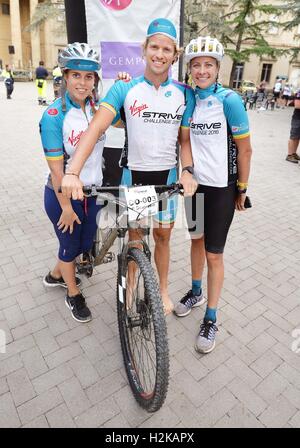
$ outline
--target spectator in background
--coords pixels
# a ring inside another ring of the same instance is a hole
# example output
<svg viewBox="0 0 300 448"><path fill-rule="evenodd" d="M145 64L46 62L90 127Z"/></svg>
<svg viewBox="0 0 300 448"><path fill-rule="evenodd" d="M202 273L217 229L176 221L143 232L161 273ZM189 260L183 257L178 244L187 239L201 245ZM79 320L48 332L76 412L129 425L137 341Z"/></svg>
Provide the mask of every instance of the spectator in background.
<svg viewBox="0 0 300 448"><path fill-rule="evenodd" d="M286 156L286 160L293 163L297 163L300 159L299 155L297 153L299 143L300 135L300 89L298 89L295 95L294 100L294 112L292 116L291 125L290 138L288 142L288 155Z"/></svg>
<svg viewBox="0 0 300 448"><path fill-rule="evenodd" d="M277 79L273 89L275 100L275 104L277 108L280 108L280 97L282 90L282 81L281 79Z"/></svg>
<svg viewBox="0 0 300 448"><path fill-rule="evenodd" d="M4 79L4 83L6 88L7 95L7 99L12 99L11 96L12 93L14 88L14 80L12 71L9 65L5 65L5 70L4 68L1 74L1 75Z"/></svg>
<svg viewBox="0 0 300 448"><path fill-rule="evenodd" d="M266 88L266 81L261 81L258 87L257 88L257 92L259 93L263 93L265 96Z"/></svg>
<svg viewBox="0 0 300 448"><path fill-rule="evenodd" d="M39 67L36 68L36 85L38 93L38 104L41 105L47 105L46 101L47 87L47 83L46 78L50 75L44 66L44 61L40 61L39 63Z"/></svg>
<svg viewBox="0 0 300 448"><path fill-rule="evenodd" d="M52 72L53 80L54 99L54 100L60 97L61 96L60 93L62 81L62 73L60 67L57 65L55 65Z"/></svg>
<svg viewBox="0 0 300 448"><path fill-rule="evenodd" d="M290 84L286 84L283 89L282 98L283 103L282 108L287 107L292 93L291 88L289 85Z"/></svg>

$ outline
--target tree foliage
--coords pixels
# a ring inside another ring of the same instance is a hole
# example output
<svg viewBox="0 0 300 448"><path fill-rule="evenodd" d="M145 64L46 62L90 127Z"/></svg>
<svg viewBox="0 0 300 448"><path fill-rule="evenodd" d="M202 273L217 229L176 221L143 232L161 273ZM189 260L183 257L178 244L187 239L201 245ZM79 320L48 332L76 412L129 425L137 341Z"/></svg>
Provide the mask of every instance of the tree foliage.
<svg viewBox="0 0 300 448"><path fill-rule="evenodd" d="M232 85L235 69L237 63L245 62L249 60L251 53L260 57L265 55L273 57L279 56L284 50L273 47L269 44L266 37L271 26L279 27L280 25L276 19L283 13L282 9L270 4L265 4L260 0L234 0L230 2L226 2L219 0L216 1L204 2L205 12L203 9L199 10L198 19L201 25L198 23L198 33L203 35L208 34L219 39L223 44L226 49L226 53L233 59L233 65L230 80L230 85ZM189 2L191 8L195 5L193 0Z"/></svg>
<svg viewBox="0 0 300 448"><path fill-rule="evenodd" d="M284 13L288 13L289 16L289 20L287 20L281 25L283 25L283 29L289 31L294 29L300 25L300 0L289 0L288 2L280 6L280 7ZM300 47L299 45L290 50L291 57L291 61L295 61L295 60L299 59ZM296 38L299 43L299 38L298 40L296 36Z"/></svg>
<svg viewBox="0 0 300 448"><path fill-rule="evenodd" d="M285 30L291 30L299 25L300 25L300 0L289 0L289 1L281 5L280 8L283 12L289 12L291 19L287 21L286 20L283 24Z"/></svg>
<svg viewBox="0 0 300 448"><path fill-rule="evenodd" d="M63 0L57 0L55 3L51 0L45 0L42 2L37 4L36 8L32 17L30 24L26 27L25 31L31 31L31 30L35 31L39 29L47 20L52 19L58 19L65 15L64 10L64 4ZM66 33L66 24L65 20L56 20L55 32L61 35Z"/></svg>

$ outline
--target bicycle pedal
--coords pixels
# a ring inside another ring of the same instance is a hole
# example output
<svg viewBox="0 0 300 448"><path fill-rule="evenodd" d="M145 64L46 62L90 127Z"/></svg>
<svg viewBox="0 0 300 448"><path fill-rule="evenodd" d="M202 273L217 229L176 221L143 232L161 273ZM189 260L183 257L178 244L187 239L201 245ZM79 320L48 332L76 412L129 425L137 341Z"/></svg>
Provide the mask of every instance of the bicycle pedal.
<svg viewBox="0 0 300 448"><path fill-rule="evenodd" d="M87 278L90 278L92 276L93 272L93 267L91 266L89 266L86 270L85 274Z"/></svg>
<svg viewBox="0 0 300 448"><path fill-rule="evenodd" d="M111 252L107 252L107 253L104 258L103 261L103 263L109 263L114 261L115 259L115 253Z"/></svg>
<svg viewBox="0 0 300 448"><path fill-rule="evenodd" d="M88 263L76 263L76 272L79 274L84 275L89 278L90 277L92 276L93 270L93 265Z"/></svg>

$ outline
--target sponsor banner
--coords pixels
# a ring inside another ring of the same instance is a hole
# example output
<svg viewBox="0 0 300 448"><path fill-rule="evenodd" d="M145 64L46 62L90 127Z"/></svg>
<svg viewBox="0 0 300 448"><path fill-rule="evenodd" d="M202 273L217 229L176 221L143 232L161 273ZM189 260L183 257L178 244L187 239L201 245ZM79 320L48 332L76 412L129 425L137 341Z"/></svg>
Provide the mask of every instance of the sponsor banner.
<svg viewBox="0 0 300 448"><path fill-rule="evenodd" d="M124 9L128 7L131 4L132 0L100 0L100 1L106 8L119 11Z"/></svg>
<svg viewBox="0 0 300 448"><path fill-rule="evenodd" d="M116 75L119 71L129 71L132 77L136 77L142 74L144 70L144 62L142 56L142 51L140 43L124 42L101 42L101 52L102 74L103 79L115 79Z"/></svg>
<svg viewBox="0 0 300 448"><path fill-rule="evenodd" d="M102 78L103 88L102 97L115 81L118 71L127 72L133 77L141 75L144 70L144 63L142 57L142 50L141 45L145 40L148 26L153 19L162 17L167 18L173 22L177 30L179 42L180 8L181 0L85 0L86 19L88 43L99 52L102 63ZM107 133L106 146L114 148L122 148L124 144L124 131L110 127ZM178 62L172 66L172 77L178 79Z"/></svg>
<svg viewBox="0 0 300 448"><path fill-rule="evenodd" d="M145 40L147 28L151 20L160 17L168 18L174 23L179 37L180 9L181 0L150 0L108 0L85 0L88 43L101 53L103 79L115 79L116 75L118 71L128 71L133 77L139 75L143 72L143 67L141 45ZM175 64L172 72L172 76L177 79L178 73L178 64Z"/></svg>

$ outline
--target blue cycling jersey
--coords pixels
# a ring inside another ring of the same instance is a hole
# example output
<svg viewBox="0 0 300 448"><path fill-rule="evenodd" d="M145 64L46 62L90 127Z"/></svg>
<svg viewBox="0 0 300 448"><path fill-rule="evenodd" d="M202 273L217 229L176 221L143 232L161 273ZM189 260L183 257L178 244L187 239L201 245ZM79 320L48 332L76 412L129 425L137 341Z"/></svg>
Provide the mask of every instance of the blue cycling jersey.
<svg viewBox="0 0 300 448"><path fill-rule="evenodd" d="M94 115L89 99L86 102L85 111L76 103L72 101L68 93L66 93L66 112L62 112L62 101L60 97L46 109L40 122L40 132L45 155L46 159L50 161L63 160L67 168L71 161L81 136L87 128ZM80 173L80 178L84 185L98 184L102 185L102 156L105 140L105 134L100 137L95 146L92 153L86 161ZM47 185L52 188L51 178L48 175Z"/></svg>
<svg viewBox="0 0 300 448"><path fill-rule="evenodd" d="M191 126L191 141L195 175L199 184L217 187L225 187L237 181L237 150L234 140L249 137L249 125L247 113L239 95L232 90L223 88L219 83L215 92L215 83L213 85L205 89L196 88L195 92L196 102L196 106L193 114Z"/></svg>
<svg viewBox="0 0 300 448"><path fill-rule="evenodd" d="M195 104L194 93L190 87L169 78L157 88L143 76L127 82L119 81L112 86L101 103L102 106L110 110L116 115L120 112L121 108L124 107L128 140L128 166L131 170L140 171L160 171L172 169L177 165L176 152L176 144L180 126L189 128L191 119Z"/></svg>

